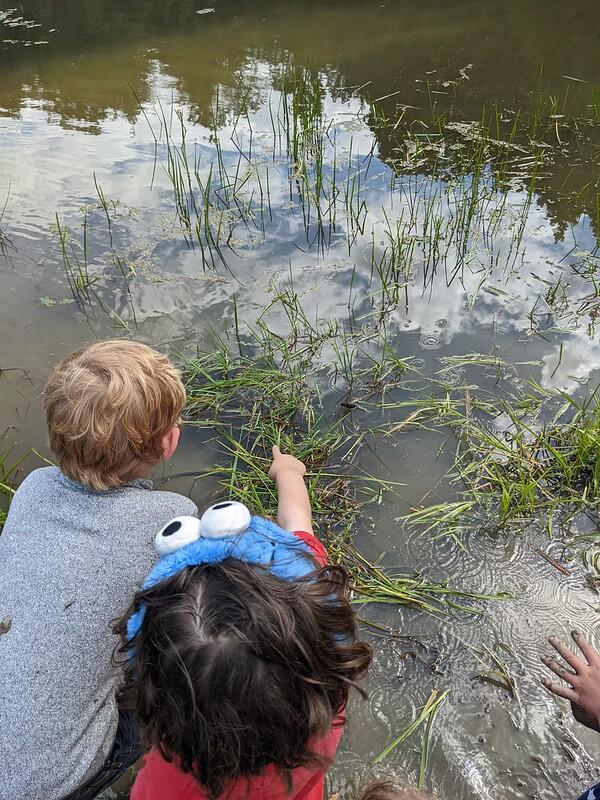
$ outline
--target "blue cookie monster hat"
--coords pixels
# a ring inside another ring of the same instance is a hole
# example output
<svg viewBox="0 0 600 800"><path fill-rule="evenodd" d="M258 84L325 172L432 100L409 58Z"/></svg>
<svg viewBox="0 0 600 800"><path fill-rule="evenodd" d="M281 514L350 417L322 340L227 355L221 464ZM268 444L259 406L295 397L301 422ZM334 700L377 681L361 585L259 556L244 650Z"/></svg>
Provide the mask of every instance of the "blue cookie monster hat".
<svg viewBox="0 0 600 800"><path fill-rule="evenodd" d="M200 519L189 516L177 517L161 529L155 538L155 546L161 557L144 581L143 589L148 589L188 567L221 562L230 557L258 566L267 567L276 577L291 581L301 579L315 569L309 546L295 535L282 529L273 522L257 516L252 517L246 506L238 502L228 501L215 504L207 509ZM143 605L128 619L127 632L129 641L137 634L143 622L145 609Z"/></svg>

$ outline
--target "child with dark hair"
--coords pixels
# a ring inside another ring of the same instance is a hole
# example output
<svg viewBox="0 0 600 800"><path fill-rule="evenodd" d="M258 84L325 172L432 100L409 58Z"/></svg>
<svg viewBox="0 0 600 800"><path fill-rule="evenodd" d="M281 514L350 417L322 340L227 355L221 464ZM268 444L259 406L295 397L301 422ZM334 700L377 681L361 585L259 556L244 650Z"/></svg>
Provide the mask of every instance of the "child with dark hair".
<svg viewBox="0 0 600 800"><path fill-rule="evenodd" d="M165 554L119 627L129 659L121 701L141 721L148 755L131 792L132 800L196 800L221 797L241 798L322 800L325 773L341 739L349 690L366 671L371 659L370 647L357 639L356 621L349 602L348 576L342 568L328 565L324 546L313 536L310 504L304 481L305 467L300 461L274 448L270 475L278 489L278 526L260 518L252 518L241 504L224 503L211 507L200 520L177 519L156 537ZM178 551L171 544L173 534L183 545ZM238 526L236 515L249 517Z"/></svg>

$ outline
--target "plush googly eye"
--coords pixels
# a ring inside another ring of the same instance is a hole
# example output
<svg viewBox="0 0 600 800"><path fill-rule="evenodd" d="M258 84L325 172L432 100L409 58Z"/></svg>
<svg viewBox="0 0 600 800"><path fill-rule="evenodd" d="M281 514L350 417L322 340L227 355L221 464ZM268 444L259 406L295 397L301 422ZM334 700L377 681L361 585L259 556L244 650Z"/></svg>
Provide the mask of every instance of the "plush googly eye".
<svg viewBox="0 0 600 800"><path fill-rule="evenodd" d="M163 556L173 552L199 539L200 537L200 520L195 517L187 516L182 516L174 519L161 529L155 538L155 546L158 553Z"/></svg>
<svg viewBox="0 0 600 800"><path fill-rule="evenodd" d="M203 514L200 520L200 534L207 538L218 538L238 535L249 527L251 519L250 513L246 506L241 503L233 501L223 501L208 508Z"/></svg>

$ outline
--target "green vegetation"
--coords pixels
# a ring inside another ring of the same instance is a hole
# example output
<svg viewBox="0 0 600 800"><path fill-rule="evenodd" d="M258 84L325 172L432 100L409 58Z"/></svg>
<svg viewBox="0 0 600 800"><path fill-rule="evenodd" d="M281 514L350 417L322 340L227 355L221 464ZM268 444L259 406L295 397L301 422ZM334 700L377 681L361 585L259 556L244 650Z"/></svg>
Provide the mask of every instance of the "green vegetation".
<svg viewBox="0 0 600 800"><path fill-rule="evenodd" d="M24 461L25 461L29 454L24 455L15 461L10 461L11 450L7 449L0 453L0 532L6 520L8 509L13 496L15 492L14 482Z"/></svg>
<svg viewBox="0 0 600 800"><path fill-rule="evenodd" d="M560 391L550 392L532 380L515 391L512 381L505 381L507 388L481 389L480 382L451 384L445 382L449 369L494 370L498 381L514 374L516 367L496 354L471 353L440 358L441 369L426 379L408 358L400 358L383 333L356 333L332 322L310 323L293 289L286 289L276 297L254 326L242 332L237 324L229 342L216 338L209 352L185 360L185 374L189 400L187 417L190 424L217 428L227 463L210 472L231 495L267 515L275 514L276 497L267 473L273 443L293 452L307 464L309 490L317 521L337 558L353 568L360 595L370 602L409 602L432 611L440 609L435 599L440 593L451 606L453 587L432 585L419 577L387 574L351 547L352 528L385 493L401 494L400 484L364 472L361 466L362 449L384 439L402 439L419 429L442 436L442 446L455 453L444 481L459 497L413 509L401 519L432 537L449 536L460 546L463 532L484 523L504 529L543 514L549 528L582 510L592 514L600 500L600 407L594 390L581 400ZM286 333L278 333L268 325L268 314L283 311ZM480 599L476 593L460 592L464 598Z"/></svg>
<svg viewBox="0 0 600 800"><path fill-rule="evenodd" d="M377 756L373 763L377 764L384 760L392 751L416 732L425 721L427 723L424 731L419 770L418 788L423 789L429 756L431 730L436 713L448 695L448 690L441 691L433 689L422 709L415 719Z"/></svg>
<svg viewBox="0 0 600 800"><path fill-rule="evenodd" d="M514 698L517 692L515 680L511 673L506 660L506 655L510 656L514 661L515 655L511 648L503 643L496 643L493 649L484 644L480 649L474 648L470 648L483 670L473 675L472 679L491 684L505 690Z"/></svg>
<svg viewBox="0 0 600 800"><path fill-rule="evenodd" d="M361 594L368 600L408 602L429 610L439 610L438 593L448 605L455 589L405 575L388 575L351 548L353 526L388 493L398 493L400 483L364 471L361 453L379 441L399 441L420 431L441 435L440 452L453 447L453 463L442 481L454 497L434 496L401 519L432 537L450 536L459 547L465 530L488 520L502 528L544 513L550 521L593 508L598 501L600 474L596 445L600 414L593 390L587 399L547 391L535 382L514 388L521 367L498 355L474 352L443 356L435 373L426 377L398 350L391 321L400 308L408 315L411 293L432 291L437 283L470 285L469 309L483 292L510 303L510 295L503 288L521 268L533 198L542 172L550 168L557 151L581 137L594 120L569 117L569 86L562 97L541 90L519 100L512 110L486 105L477 121L456 121L440 101L442 93L458 93L471 72L466 66L454 80L428 78L423 84L430 122L416 118L412 108L398 104L393 115L381 97L364 105L351 122L360 128L368 123L377 136L369 152L358 152L348 120L324 112L332 87L329 76L296 64L283 64L267 100L261 129L248 96L242 94L233 108L216 93L208 117L208 142L189 139L189 119L182 109L139 105L155 140L155 171L166 175L180 236L198 256L203 271L235 278L235 266L244 252L269 240L273 228L285 221L299 250L326 257L343 250L354 262L347 301L348 316L310 320L292 285L275 295L248 330L240 331L237 305L231 338L215 340L208 351L186 359L185 373L189 396L188 424L216 426L225 461L207 475L262 514L273 514L277 500L266 472L274 442L307 462L310 495L317 520L339 558L352 565ZM55 220L68 287L82 310L96 304L125 330L137 319L129 285L139 277L124 240L126 209L106 195L94 175L96 202L84 208L80 235ZM584 251L558 266L553 279L539 278L543 290L530 314L532 332L539 336L576 328L584 318L592 332L598 312L598 254ZM114 311L103 292L108 275L119 280L128 300L128 318ZM91 235L106 242L105 268L91 267L88 245ZM496 373L499 391L462 378L478 370ZM385 160L376 152L375 142L388 153ZM562 339L555 372L564 359ZM544 314L554 321L540 330ZM282 200L281 186L287 186L287 203Z"/></svg>
<svg viewBox="0 0 600 800"><path fill-rule="evenodd" d="M531 542L532 536L559 538L572 557L580 547L590 589L600 586L598 531L579 532L582 515L596 521L600 494L600 397L588 377L597 373L581 342L594 336L600 312L600 191L597 175L600 94L591 81L558 73L532 80L536 48L522 48L518 66L489 81L487 37L472 36L471 7L467 24L449 26L448 49L428 48L444 66L424 73L421 59L407 59L400 75L387 87L398 56L349 58L337 47L358 18L373 26L366 47L391 47L385 35L387 10L332 3L316 14L324 28L318 46L297 45L297 20L284 3L275 3L279 35L275 46L251 2L236 3L236 13L201 14L187 1L174 9L153 2L124 15L94 2L55 28L50 4L40 4L40 24L54 35L41 43L101 75L103 84L78 76L75 93L68 70L53 68L40 48L16 49L32 21L19 16L10 58L28 64L26 71L8 69L17 83L5 95L16 118L34 95L36 115L51 112L66 125L90 123L109 138L125 119L136 140L108 162L138 178L137 166L153 169L150 188L124 189L143 205L134 210L110 195L109 186L126 186L121 175L91 178L79 216L67 202L51 225L67 298L42 294L61 290L39 285L43 313L79 314L102 337L110 326L124 334L149 339L183 333L181 358L189 399L184 422L210 439L216 466L196 478L207 492L215 488L266 516L275 516L277 499L268 471L273 443L303 459L316 524L333 560L349 568L358 613L374 617L404 605L403 620L423 611L449 627L454 615L487 613L490 601L510 599L501 582L491 589L460 576L476 538L492 534L499 545L524 531L523 541L563 576L578 575ZM509 645L469 647L478 664L473 678L518 704L518 689ZM434 720L448 693L435 688L420 711L375 760L379 764L418 731L422 737L418 786L424 785ZM438 41L456 7L432 27L428 9L410 9L402 36ZM139 43L155 39L157 30L179 31L123 62L112 41L121 28L139 31ZM0 526L20 475L6 453L0 459ZM81 35L107 43L113 67L98 71L105 57L81 59ZM206 72L189 62L181 45L191 36L212 65ZM183 322L158 333L151 316L182 311ZM14 249L3 226L5 206L0 203L0 258ZM455 55L466 41L475 63L456 68ZM346 84L361 77L365 62L373 64L373 83ZM395 631L372 620L360 620L390 640ZM209 337L200 312L223 327ZM175 289L163 306L160 285L172 281ZM31 88L23 76L43 74L50 77ZM28 68L35 49L44 69ZM523 16L514 2L512 31ZM54 279L38 264L35 279ZM123 93L123 68L133 86Z"/></svg>
<svg viewBox="0 0 600 800"><path fill-rule="evenodd" d="M3 205L0 209L0 255L7 257L8 247L10 243L8 236L2 228L2 221L6 211L10 196L10 186L6 198Z"/></svg>
<svg viewBox="0 0 600 800"><path fill-rule="evenodd" d="M261 514L274 517L278 503L274 487L267 475L274 443L301 459L307 465L307 482L318 531L328 542L332 559L349 567L359 603L394 603L412 606L435 614L451 608L478 613L467 601L509 598L505 593L490 595L456 588L447 583L434 583L421 576L392 573L370 562L350 542L359 520L367 520L370 506L378 506L384 493L398 491L400 484L366 473L361 465L361 449L388 428L380 420L369 420L369 413L394 405L385 399L407 379L411 380L417 373L410 361L397 358L385 341L379 359L364 357L361 338L334 327L312 325L302 313L297 297L289 289L273 301L288 314L286 335L271 330L264 315L249 331L234 330L233 351L227 341L215 339L210 350L184 361L184 376L188 397L186 424L216 429L225 463L204 474L202 478L218 478L220 487ZM351 409L366 408L367 414L354 419ZM352 402L343 401L351 390Z"/></svg>
<svg viewBox="0 0 600 800"><path fill-rule="evenodd" d="M600 452L598 445L600 434L600 408L596 389L580 400L561 392L550 393L532 383L531 391L489 404L474 401L470 396L455 399L448 395L426 407L436 426L449 428L456 439L456 457L448 479L461 487L461 499L414 510L404 518L408 523L424 526L425 532L435 531L437 535L449 535L457 539L463 528L482 515L500 527L521 522L536 515L544 514L551 528L553 516L568 518L578 511L594 512L600 500ZM546 422L539 422L540 409L549 411L553 406L556 410ZM412 425L425 425L420 419L414 419ZM501 430L494 423L498 420L503 421ZM436 418L432 416L432 409L437 409Z"/></svg>

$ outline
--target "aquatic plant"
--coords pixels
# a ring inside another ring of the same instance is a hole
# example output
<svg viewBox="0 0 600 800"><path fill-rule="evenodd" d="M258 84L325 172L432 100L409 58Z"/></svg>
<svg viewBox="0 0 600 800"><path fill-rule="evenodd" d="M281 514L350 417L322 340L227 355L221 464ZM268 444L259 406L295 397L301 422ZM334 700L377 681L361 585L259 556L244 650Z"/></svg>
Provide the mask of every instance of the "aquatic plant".
<svg viewBox="0 0 600 800"><path fill-rule="evenodd" d="M286 289L273 300L279 310L285 309L288 323L286 333L274 332L263 315L257 325L240 331L237 322L229 340L215 338L210 349L193 357L183 356L183 372L188 396L185 423L214 430L220 445L220 465L199 475L198 479L217 479L220 490L252 507L261 515L276 516L277 495L268 474L273 444L299 457L307 465L307 484L316 526L328 544L331 560L349 568L358 603L398 603L436 614L452 608L472 613L479 613L468 601L508 599L506 593L484 594L430 581L424 577L390 572L368 561L350 542L360 517L364 524L371 504L378 505L383 494L397 491L399 484L368 473L359 465L362 446L387 429L378 418L374 421L363 415L359 421L353 419L350 412L338 413L341 404L353 409L396 408L396 404L385 399L388 393L417 374L410 361L396 356L386 341L378 358L363 353L361 339L339 328L309 322L302 311L296 294ZM347 396L350 388L352 403L339 399Z"/></svg>
<svg viewBox="0 0 600 800"><path fill-rule="evenodd" d="M6 233L2 228L2 221L7 208L10 196L10 185L3 205L0 209L0 254L6 257L7 255L7 250L10 243L10 239Z"/></svg>
<svg viewBox="0 0 600 800"><path fill-rule="evenodd" d="M307 466L307 483L315 516L322 524L348 521L357 515L360 504L368 502L393 484L366 475L349 474L349 468L362 442L374 434L376 427L360 430L343 416L326 414L322 396L324 389L343 374L343 367L335 369L333 362L319 362L319 355L332 336L332 329L300 323L294 315L298 308L296 297L283 292L278 301L288 310L292 324L287 335L276 334L263 320L243 335L239 330L233 342L239 353L233 353L226 341L216 338L210 351L184 361L184 377L188 399L185 422L192 425L217 427L224 450L230 460L228 466L214 468L206 476L219 476L222 484L232 496L249 504L260 513L274 516L277 504L276 493L267 475L272 447L275 443L300 458ZM355 347L338 330L335 334L339 357L342 340L349 347ZM370 371L365 368L360 374L363 382ZM370 384L364 391L373 394Z"/></svg>
<svg viewBox="0 0 600 800"><path fill-rule="evenodd" d="M480 648L469 647L482 669L473 675L472 679L493 685L506 690L512 698L516 697L516 682L505 659L507 655L514 660L516 655L509 646L502 642L497 642L492 648L485 644Z"/></svg>
<svg viewBox="0 0 600 800"><path fill-rule="evenodd" d="M447 697L449 690L443 690L433 689L419 714L374 760L372 764L377 764L384 760L392 751L416 732L424 722L427 722L423 737L418 782L419 789L423 789L428 762L431 731L435 714Z"/></svg>
<svg viewBox="0 0 600 800"><path fill-rule="evenodd" d="M430 420L432 406L440 411L434 423L455 432L458 438L454 465L448 476L450 481L461 486L459 499L415 509L403 517L408 523L423 526L425 532L435 531L437 535L450 535L458 541L460 532L468 521L484 515L495 520L499 527L543 513L550 519L554 513L594 509L600 499L600 457L597 444L600 434L600 407L596 389L580 399L561 391L549 392L531 382L531 392L521 392L512 397L481 403L446 396L428 407ZM543 402L546 409L560 404L551 418L541 424L532 420L531 413L540 409ZM410 424L424 425L422 417L414 417ZM502 429L495 428L494 419L503 419Z"/></svg>

